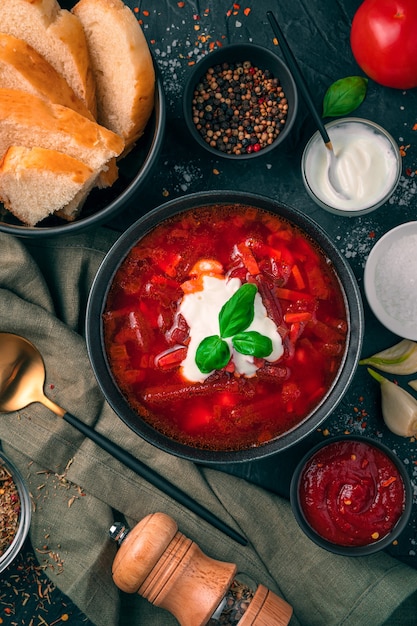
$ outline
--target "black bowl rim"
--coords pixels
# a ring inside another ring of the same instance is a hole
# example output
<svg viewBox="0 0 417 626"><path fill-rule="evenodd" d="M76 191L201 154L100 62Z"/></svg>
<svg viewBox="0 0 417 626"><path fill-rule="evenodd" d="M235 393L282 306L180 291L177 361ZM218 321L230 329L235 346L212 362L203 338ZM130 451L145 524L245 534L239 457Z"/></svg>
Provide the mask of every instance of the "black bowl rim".
<svg viewBox="0 0 417 626"><path fill-rule="evenodd" d="M263 458L287 448L303 439L322 423L340 402L353 377L360 357L364 328L364 313L359 289L350 266L321 227L299 210L267 197L250 193L230 191L210 191L190 194L170 201L157 207L139 219L116 241L103 260L94 278L87 303L86 318L86 339L88 353L97 382L108 402L115 412L130 428L148 442L165 451L185 459L206 464L225 463L236 463ZM195 448L170 439L155 430L144 421L140 422L140 431L137 427L138 416L128 405L114 381L105 356L101 319L109 287L118 268L132 246L161 220L195 207L219 203L249 205L277 213L306 231L327 255L331 253L334 267L339 277L344 294L349 318L349 329L345 355L334 383L316 410L297 427L280 437L260 446L231 451L218 451Z"/></svg>
<svg viewBox="0 0 417 626"><path fill-rule="evenodd" d="M0 557L0 574L13 561L19 552L28 534L31 522L32 514L32 507L28 488L20 472L14 464L0 448L0 459L9 470L18 492L20 500L20 518L17 530L12 542Z"/></svg>
<svg viewBox="0 0 417 626"><path fill-rule="evenodd" d="M235 44L229 44L208 53L197 62L187 80L185 85L183 97L183 116L190 134L199 145L213 155L222 158L233 160L244 160L264 156L269 153L286 140L296 120L298 109L298 89L291 72L287 65L281 58L268 48L263 47L259 45L250 43L237 43ZM206 70L216 64L217 59L222 57L226 54L241 57L240 51L245 52L251 50L255 55L264 57L273 61L282 67L292 91L293 103L291 116L286 122L284 128L272 144L258 152L246 153L241 155L227 154L208 145L202 138L196 129L190 114L190 105L192 93L197 80Z"/></svg>
<svg viewBox="0 0 417 626"><path fill-rule="evenodd" d="M292 477L290 487L290 502L293 513L300 527L313 542L330 552L343 556L366 556L380 551L388 547L400 534L408 523L412 509L413 496L410 478L404 465L398 457L388 446L381 442L362 435L346 434L329 438L319 443L306 453L297 465ZM304 516L299 497L299 484L302 472L305 466L318 451L323 448L339 441L360 441L381 450L396 466L403 480L405 495L405 507L401 516L390 533L386 535L379 540L370 544L362 546L342 546L326 540L313 529Z"/></svg>
<svg viewBox="0 0 417 626"><path fill-rule="evenodd" d="M155 104L153 114L155 118L155 128L147 157L140 169L121 194L100 211L74 221L61 224L56 226L34 227L19 225L8 225L0 220L0 231L23 238L32 238L36 239L64 234L73 234L90 227L95 227L109 220L116 214L121 211L127 203L139 190L147 180L159 156L163 141L166 121L166 100L161 76L157 71L155 87Z"/></svg>

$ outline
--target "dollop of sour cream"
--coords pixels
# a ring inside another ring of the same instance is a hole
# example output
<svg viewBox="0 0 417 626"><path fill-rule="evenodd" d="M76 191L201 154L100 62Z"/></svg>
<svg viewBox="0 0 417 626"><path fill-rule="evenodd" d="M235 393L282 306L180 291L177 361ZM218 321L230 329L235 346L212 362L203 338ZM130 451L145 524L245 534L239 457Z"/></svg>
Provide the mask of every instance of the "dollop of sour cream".
<svg viewBox="0 0 417 626"><path fill-rule="evenodd" d="M185 319L190 329L190 341L188 345L187 355L180 365L182 376L190 382L203 382L212 372L205 374L200 371L195 361L197 349L202 340L209 336L219 335L219 314L222 307L241 286L241 281L237 278L214 277L206 275L203 279L203 290L183 295L178 311ZM254 318L251 324L246 330L254 330L270 338L272 342L273 350L266 360L272 362L278 360L283 354L282 340L275 324L268 316L259 293L256 293L254 303ZM249 377L255 375L258 368L252 356L241 354L234 350L230 338L224 340L228 343L236 373Z"/></svg>
<svg viewBox="0 0 417 626"><path fill-rule="evenodd" d="M311 190L322 202L337 209L352 212L363 210L376 204L388 195L395 187L399 172L398 155L390 140L375 127L364 122L344 121L327 129L336 156L335 173L340 185L343 195L337 193L330 183L328 174L329 164L328 150L319 134L314 136L306 149L304 174Z"/></svg>

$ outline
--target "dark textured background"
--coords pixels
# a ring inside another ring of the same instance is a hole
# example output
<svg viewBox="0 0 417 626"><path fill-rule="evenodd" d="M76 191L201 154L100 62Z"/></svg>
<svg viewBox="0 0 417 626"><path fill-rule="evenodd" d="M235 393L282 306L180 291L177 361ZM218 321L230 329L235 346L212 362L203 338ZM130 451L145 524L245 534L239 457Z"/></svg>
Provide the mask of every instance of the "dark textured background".
<svg viewBox="0 0 417 626"><path fill-rule="evenodd" d="M182 118L182 90L192 66L210 47L250 41L280 53L273 41L273 35L266 17L266 10L274 11L307 79L319 111L326 88L335 80L351 75L362 75L351 53L349 39L351 20L361 0L299 0L275 2L264 0L252 0L236 4L219 0L201 2L166 0L128 0L127 4L133 9L141 23L162 77L166 96L167 114L166 136L160 157L151 176L123 213L108 226L116 230L123 230L146 212L168 200L201 190L226 189L259 193L292 205L310 216L326 230L352 267L362 293L364 264L375 242L390 228L417 217L417 132L413 128L417 121L417 89L406 91L387 89L369 80L366 100L352 115L370 119L384 126L405 150L400 185L388 203L374 213L356 218L334 216L317 207L305 192L300 173L301 154L308 139L316 130L301 98L297 119L289 138L276 151L242 163L212 158L191 141ZM384 426L381 415L379 387L360 366L348 392L333 413L318 431L290 450L264 460L241 464L228 470L287 497L291 471L302 454L325 435L330 437L346 432L360 434L385 442L406 465L417 493L417 450L415 441L394 436ZM71 624L86 623L85 618L56 590L50 589L42 571L36 568L31 549L27 548L3 575L0 584L0 624L32 624L62 624L61 615L69 615ZM384 329L370 311L364 298L366 326L362 355L368 356L397 342L399 338ZM413 512L408 527L389 553L417 568L417 506L414 500ZM73 6L71 2L62 2L63 7ZM48 597L39 598L39 590Z"/></svg>

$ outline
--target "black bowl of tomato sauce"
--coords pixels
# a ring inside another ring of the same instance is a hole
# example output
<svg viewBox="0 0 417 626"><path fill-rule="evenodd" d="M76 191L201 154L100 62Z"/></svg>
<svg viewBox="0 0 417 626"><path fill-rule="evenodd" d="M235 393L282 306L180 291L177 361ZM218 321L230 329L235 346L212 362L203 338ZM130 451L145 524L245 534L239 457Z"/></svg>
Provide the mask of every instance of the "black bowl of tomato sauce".
<svg viewBox="0 0 417 626"><path fill-rule="evenodd" d="M255 194L224 191L197 193L168 202L142 217L119 238L100 266L89 296L86 327L87 348L96 378L110 406L134 432L159 448L186 459L207 463L231 463L260 458L288 448L313 431L338 404L352 380L360 354L363 332L362 301L351 269L324 231L312 220L292 207Z"/></svg>
<svg viewBox="0 0 417 626"><path fill-rule="evenodd" d="M290 491L292 509L301 528L312 541L331 552L346 556L365 556L386 548L397 538L407 525L412 507L412 488L406 469L396 455L382 443L365 437L349 435L332 438L317 445L300 461L293 475Z"/></svg>

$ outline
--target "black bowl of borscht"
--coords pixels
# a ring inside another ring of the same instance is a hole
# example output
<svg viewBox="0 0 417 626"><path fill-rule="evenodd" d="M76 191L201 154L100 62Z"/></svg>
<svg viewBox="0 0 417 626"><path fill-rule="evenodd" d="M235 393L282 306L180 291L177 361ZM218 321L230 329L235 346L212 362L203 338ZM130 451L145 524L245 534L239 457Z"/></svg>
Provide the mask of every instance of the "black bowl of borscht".
<svg viewBox="0 0 417 626"><path fill-rule="evenodd" d="M152 210L123 233L102 262L93 283L87 308L86 339L93 370L105 397L118 416L138 435L161 449L178 456L203 463L232 463L260 458L288 448L315 430L338 404L352 380L360 354L364 323L361 297L351 269L325 232L315 222L291 206L254 194L214 190L182 197Z"/></svg>
<svg viewBox="0 0 417 626"><path fill-rule="evenodd" d="M331 438L316 445L298 464L291 481L290 494L292 509L301 528L311 540L324 549L343 556L364 556L383 550L393 543L408 523L412 507L412 487L405 467L395 454L383 443L361 436L350 435Z"/></svg>

